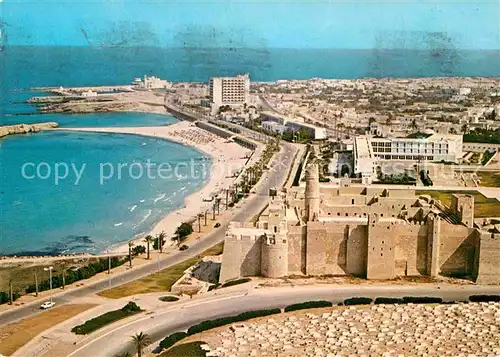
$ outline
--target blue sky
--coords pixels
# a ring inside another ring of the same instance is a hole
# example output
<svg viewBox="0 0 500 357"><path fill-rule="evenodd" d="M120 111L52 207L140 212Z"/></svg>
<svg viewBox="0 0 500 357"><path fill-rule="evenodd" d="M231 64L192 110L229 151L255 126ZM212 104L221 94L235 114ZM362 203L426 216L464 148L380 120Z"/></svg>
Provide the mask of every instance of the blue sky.
<svg viewBox="0 0 500 357"><path fill-rule="evenodd" d="M475 1L471 0L441 1L372 1L210 1L189 1L49 0L4 0L0 5L0 18L3 22L3 34L7 33L8 45L106 46L219 47L283 48L329 48L352 49L393 48L413 49L418 48L489 49L500 50L500 1Z"/></svg>

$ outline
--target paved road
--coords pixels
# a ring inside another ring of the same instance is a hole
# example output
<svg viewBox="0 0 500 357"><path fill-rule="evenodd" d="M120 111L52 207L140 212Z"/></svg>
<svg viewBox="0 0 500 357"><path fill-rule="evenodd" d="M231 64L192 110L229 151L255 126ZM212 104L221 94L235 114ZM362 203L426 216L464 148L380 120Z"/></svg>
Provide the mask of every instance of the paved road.
<svg viewBox="0 0 500 357"><path fill-rule="evenodd" d="M133 352L132 348L127 344L130 340L130 336L141 331L147 333L155 343L152 348L156 348L158 342L171 333L185 330L190 326L205 320L238 314L246 311L271 308L281 308L294 303L315 300L327 300L336 304L349 297L360 296L373 298L380 297L431 296L441 297L446 301L466 300L470 295L483 293L492 294L500 294L500 287L485 287L471 285L458 287L454 286L414 285L408 286L386 285L348 285L326 286L310 286L260 289L247 292L241 290L218 296L202 296L186 303L177 303L148 315L143 315L132 321L100 335L96 334L94 338L77 347L68 357L113 356L127 351Z"/></svg>
<svg viewBox="0 0 500 357"><path fill-rule="evenodd" d="M233 220L242 222L247 221L262 210L267 203L267 198L270 187L280 187L284 182L288 174L296 149L292 144L284 143L281 151L275 157L273 161L269 166L269 170L268 174L264 176L255 189L255 194L252 195L242 203L238 213L233 218ZM160 268L164 269L197 255L214 245L224 240L226 224L218 228L185 251L181 252L177 252L160 261ZM105 290L109 287L107 278L85 286L56 294L52 297L58 306L71 302L74 298L79 298ZM112 278L112 286L120 285L140 278L151 274L157 271L158 267L157 262L138 267L123 273ZM40 313L39 306L41 302L39 301L27 305L4 312L0 314L0 324L6 324L35 314Z"/></svg>

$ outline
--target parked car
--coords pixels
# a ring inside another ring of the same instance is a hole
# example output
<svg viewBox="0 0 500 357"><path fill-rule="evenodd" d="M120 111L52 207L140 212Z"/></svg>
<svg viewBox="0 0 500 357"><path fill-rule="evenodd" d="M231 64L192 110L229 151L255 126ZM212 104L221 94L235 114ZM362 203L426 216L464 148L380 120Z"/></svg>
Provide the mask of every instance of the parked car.
<svg viewBox="0 0 500 357"><path fill-rule="evenodd" d="M55 302L51 301L47 301L42 304L41 304L40 308L46 310L44 309L49 309L53 307L55 304Z"/></svg>
<svg viewBox="0 0 500 357"><path fill-rule="evenodd" d="M180 246L179 250L182 251L186 250L190 247L187 245L183 245L181 246Z"/></svg>

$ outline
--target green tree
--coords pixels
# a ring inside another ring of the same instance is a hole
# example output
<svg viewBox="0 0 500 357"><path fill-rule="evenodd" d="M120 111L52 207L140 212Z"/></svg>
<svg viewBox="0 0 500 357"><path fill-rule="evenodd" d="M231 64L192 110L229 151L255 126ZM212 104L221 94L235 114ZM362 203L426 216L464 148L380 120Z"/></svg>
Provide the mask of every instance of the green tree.
<svg viewBox="0 0 500 357"><path fill-rule="evenodd" d="M464 134L467 134L469 130L468 125L466 122L465 124L463 124L461 129Z"/></svg>
<svg viewBox="0 0 500 357"><path fill-rule="evenodd" d="M176 234L179 240L179 242L183 241L187 236L193 232L192 224L191 223L183 222L176 230L175 234Z"/></svg>
<svg viewBox="0 0 500 357"><path fill-rule="evenodd" d="M144 240L147 244L147 258L149 261L150 257L150 245L152 241L153 243L153 237L151 235L147 235Z"/></svg>
<svg viewBox="0 0 500 357"><path fill-rule="evenodd" d="M132 267L132 247L134 246L134 242L129 242L128 245L128 249L129 265L131 269Z"/></svg>
<svg viewBox="0 0 500 357"><path fill-rule="evenodd" d="M162 252L164 247L165 241L166 236L167 236L165 232L163 231L161 231L157 236L157 247L154 249L159 249L160 251L161 254Z"/></svg>
<svg viewBox="0 0 500 357"><path fill-rule="evenodd" d="M418 126L416 120L417 119L413 119L411 122L410 127L415 130L419 127Z"/></svg>
<svg viewBox="0 0 500 357"><path fill-rule="evenodd" d="M148 334L146 334L142 332L138 333L137 335L137 333L133 336L131 336L134 346L137 351L137 353L138 357L142 357L142 353L144 348L148 346L152 341Z"/></svg>

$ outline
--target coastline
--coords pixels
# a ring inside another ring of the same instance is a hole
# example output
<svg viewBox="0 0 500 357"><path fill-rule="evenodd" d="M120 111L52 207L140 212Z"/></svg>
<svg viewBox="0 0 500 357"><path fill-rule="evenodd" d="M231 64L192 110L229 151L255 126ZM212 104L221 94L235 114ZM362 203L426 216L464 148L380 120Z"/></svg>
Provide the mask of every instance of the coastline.
<svg viewBox="0 0 500 357"><path fill-rule="evenodd" d="M192 122L180 121L171 125L160 127L105 127L83 128L66 128L54 129L60 131L93 132L127 134L151 137L168 140L179 144L192 147L211 158L211 167L210 172L202 187L184 198L184 207L170 212L157 222L152 229L140 237L133 237L121 243L117 243L109 247L109 251L113 253L128 252L128 243L132 241L136 244L144 245L143 239L145 235L150 234L154 236L163 230L167 235L166 246L174 244L170 239L174 234L177 227L183 222L195 219L197 214L211 209L214 202L206 202L203 198L208 198L233 185L236 178L235 174L243 168L251 151L246 149L235 143L222 138L197 127Z"/></svg>

